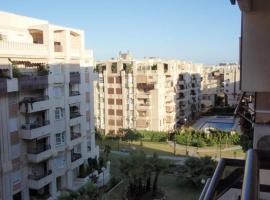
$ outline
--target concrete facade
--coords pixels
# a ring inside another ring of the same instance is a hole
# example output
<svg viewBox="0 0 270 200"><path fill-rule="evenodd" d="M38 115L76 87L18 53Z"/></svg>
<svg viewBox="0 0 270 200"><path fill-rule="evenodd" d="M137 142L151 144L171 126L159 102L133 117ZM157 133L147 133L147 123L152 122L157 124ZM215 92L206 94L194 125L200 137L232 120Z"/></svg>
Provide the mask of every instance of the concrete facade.
<svg viewBox="0 0 270 200"><path fill-rule="evenodd" d="M202 94L202 111L206 112L207 111L212 108L217 104L216 100L217 96L221 98L223 102L223 106L236 106L239 100L241 94L240 89L240 66L237 64L218 64L220 65L208 66L204 66L202 72L202 78L203 78L201 90Z"/></svg>
<svg viewBox="0 0 270 200"><path fill-rule="evenodd" d="M201 65L196 65L188 62L184 62L173 60L167 60L156 58L134 59L130 53L124 54L120 53L118 58L105 61L101 61L97 63L96 71L98 75L98 79L95 83L95 113L96 127L102 130L107 134L118 134L123 129L129 128L141 130L166 131L172 131L178 126L184 123L185 118L188 120L194 118L197 113L200 113L200 89L201 79L200 75Z"/></svg>
<svg viewBox="0 0 270 200"><path fill-rule="evenodd" d="M0 12L0 119L1 123L0 130L0 199L21 199L25 200L34 198L49 199L55 199L63 189L75 189L79 168L86 163L88 158L98 157L99 150L95 143L93 116L93 92L91 82L93 74L93 52L84 48L84 32L80 30L53 25L44 20L35 19L4 12Z"/></svg>

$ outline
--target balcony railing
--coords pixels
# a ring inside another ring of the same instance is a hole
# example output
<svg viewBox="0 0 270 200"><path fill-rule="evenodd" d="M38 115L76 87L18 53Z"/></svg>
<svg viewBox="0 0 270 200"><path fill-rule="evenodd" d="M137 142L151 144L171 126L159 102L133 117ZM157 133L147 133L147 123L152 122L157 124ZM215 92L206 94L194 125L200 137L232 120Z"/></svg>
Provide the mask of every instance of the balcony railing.
<svg viewBox="0 0 270 200"><path fill-rule="evenodd" d="M25 130L30 130L42 127L50 124L50 121L48 120L38 123L35 123L23 124L21 128Z"/></svg>
<svg viewBox="0 0 270 200"><path fill-rule="evenodd" d="M81 116L82 115L78 112L71 112L70 115L70 119L76 118Z"/></svg>
<svg viewBox="0 0 270 200"><path fill-rule="evenodd" d="M73 162L81 158L82 157L81 153L72 153L71 156L71 162Z"/></svg>
<svg viewBox="0 0 270 200"><path fill-rule="evenodd" d="M37 146L35 147L28 147L27 149L27 153L32 154L39 154L52 148L51 147L50 145L42 144L37 144Z"/></svg>
<svg viewBox="0 0 270 200"><path fill-rule="evenodd" d="M23 76L19 77L19 90L24 91L31 90L44 89L48 87L48 76L42 76L35 75L31 76Z"/></svg>
<svg viewBox="0 0 270 200"><path fill-rule="evenodd" d="M51 172L53 171L49 170L47 172L40 174L32 174L28 176L29 179L38 181L39 180L40 180L46 177L47 176L48 176L53 173Z"/></svg>
<svg viewBox="0 0 270 200"><path fill-rule="evenodd" d="M0 51L8 55L35 55L44 56L48 55L48 49L47 45L41 44L29 43L11 42L4 41L0 41Z"/></svg>
<svg viewBox="0 0 270 200"><path fill-rule="evenodd" d="M71 135L71 140L77 139L77 138L81 137L81 133L77 132L72 132Z"/></svg>
<svg viewBox="0 0 270 200"><path fill-rule="evenodd" d="M22 101L19 103L29 103L29 104L42 101L49 100L49 96L45 95L44 96L32 97L24 97Z"/></svg>
<svg viewBox="0 0 270 200"><path fill-rule="evenodd" d="M69 96L76 96L80 95L80 92L78 91L70 91L69 94Z"/></svg>
<svg viewBox="0 0 270 200"><path fill-rule="evenodd" d="M246 161L242 160L232 159L221 159L209 184L206 184L204 189L201 195L200 200L207 200L218 199L224 194L232 188L237 189L241 191L241 200L258 200L261 192L265 192L270 193L269 186L270 185L260 184L260 170L270 170L270 165L269 161L270 157L270 151L257 150L249 149L246 157ZM233 171L228 175L226 177L226 165L230 168L228 171Z"/></svg>

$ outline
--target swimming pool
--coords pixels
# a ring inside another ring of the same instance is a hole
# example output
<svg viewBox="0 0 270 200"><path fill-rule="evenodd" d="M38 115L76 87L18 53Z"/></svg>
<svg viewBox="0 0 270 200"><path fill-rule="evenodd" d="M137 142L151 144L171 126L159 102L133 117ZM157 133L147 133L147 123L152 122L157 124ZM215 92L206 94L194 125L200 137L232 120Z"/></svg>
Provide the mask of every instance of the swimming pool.
<svg viewBox="0 0 270 200"><path fill-rule="evenodd" d="M231 131L234 127L234 123L228 122L216 122L210 121L212 122L208 121L210 122L205 122L201 127L200 129L203 130L210 128L213 128L218 129L224 131Z"/></svg>

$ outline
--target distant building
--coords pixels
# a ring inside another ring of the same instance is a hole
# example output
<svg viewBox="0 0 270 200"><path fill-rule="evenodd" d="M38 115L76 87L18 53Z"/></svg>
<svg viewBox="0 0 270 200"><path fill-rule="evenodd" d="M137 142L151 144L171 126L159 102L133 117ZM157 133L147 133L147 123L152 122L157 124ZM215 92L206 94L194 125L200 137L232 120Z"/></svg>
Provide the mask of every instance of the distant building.
<svg viewBox="0 0 270 200"><path fill-rule="evenodd" d="M216 106L236 106L240 97L240 69L239 65L235 64L219 64L221 65L208 66L204 66L202 70L202 76L203 78L201 91L202 93L202 111L206 111Z"/></svg>
<svg viewBox="0 0 270 200"><path fill-rule="evenodd" d="M92 52L84 48L84 32L80 30L53 25L45 21L4 12L0 12L0 125L0 199L6 200L13 199L56 199L62 189L76 189L82 185L78 180L79 171L87 162L87 158L94 158L99 155L99 148L95 145L94 126L92 118L93 108L91 98L93 92L91 86L93 67L93 57Z"/></svg>
<svg viewBox="0 0 270 200"><path fill-rule="evenodd" d="M108 134L120 134L121 130L129 128L141 130L170 131L184 123L184 119L189 120L197 116L200 111L200 86L201 80L200 73L201 65L196 65L191 63L172 60L168 60L156 58L134 59L130 53L124 54L120 53L118 58L105 61L97 62L96 71L98 74L98 80L95 84L95 117L96 127Z"/></svg>

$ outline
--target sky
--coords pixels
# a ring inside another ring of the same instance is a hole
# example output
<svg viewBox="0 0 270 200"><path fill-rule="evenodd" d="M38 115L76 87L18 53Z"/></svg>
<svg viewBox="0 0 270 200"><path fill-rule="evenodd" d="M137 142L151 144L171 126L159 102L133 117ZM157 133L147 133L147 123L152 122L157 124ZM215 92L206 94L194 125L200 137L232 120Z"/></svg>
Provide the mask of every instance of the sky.
<svg viewBox="0 0 270 200"><path fill-rule="evenodd" d="M93 49L96 60L106 59L117 56L120 51L125 52L129 50L135 58L141 58L151 56L172 59L176 59L192 61L196 63L215 64L222 62L238 62L239 52L240 20L240 11L238 7L231 5L229 0L46 0L42 1L36 0L0 0L1 10L31 17L43 19L47 20L53 24L71 27L85 30L85 44L87 48Z"/></svg>

